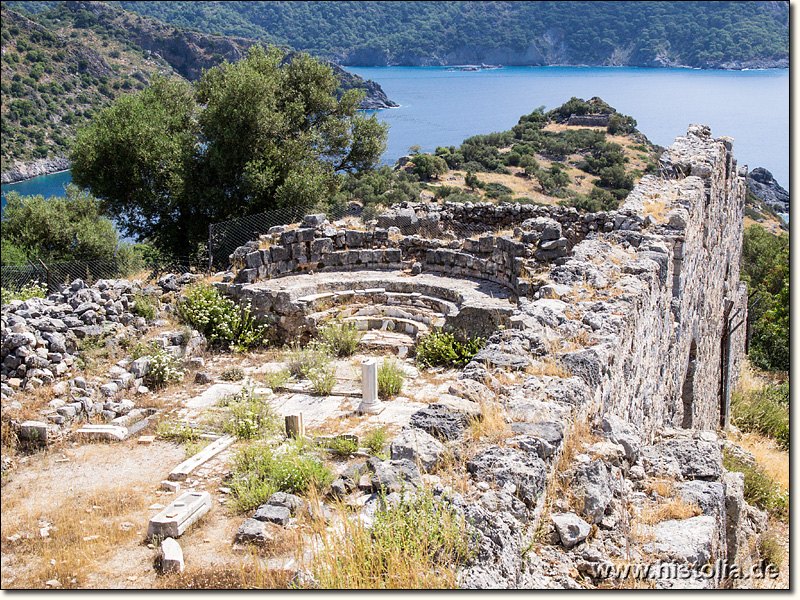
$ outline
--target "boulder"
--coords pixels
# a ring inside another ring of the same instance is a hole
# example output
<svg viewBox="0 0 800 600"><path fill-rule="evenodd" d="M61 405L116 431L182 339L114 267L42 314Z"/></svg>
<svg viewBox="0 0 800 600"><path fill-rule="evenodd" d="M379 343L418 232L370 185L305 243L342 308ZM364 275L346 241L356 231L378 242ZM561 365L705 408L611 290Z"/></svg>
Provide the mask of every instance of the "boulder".
<svg viewBox="0 0 800 600"><path fill-rule="evenodd" d="M580 518L577 514L571 512L567 513L556 513L551 515L551 519L555 526L562 544L566 550L572 548L586 539L590 534L592 529L589 523Z"/></svg>
<svg viewBox="0 0 800 600"><path fill-rule="evenodd" d="M444 445L424 430L416 428L412 428L403 431L394 438L391 443L391 460L407 459L419 466L422 472L431 473L436 471L446 450Z"/></svg>
<svg viewBox="0 0 800 600"><path fill-rule="evenodd" d="M256 519L248 518L243 523L238 530L235 536L235 541L239 542L248 543L265 544L271 542L274 538L266 529L265 523Z"/></svg>
<svg viewBox="0 0 800 600"><path fill-rule="evenodd" d="M438 404L432 404L413 414L410 418L410 423L412 427L424 430L433 436L442 440L452 440L457 439L462 436L465 428L468 424L468 417L462 413L456 412L445 406Z"/></svg>
<svg viewBox="0 0 800 600"><path fill-rule="evenodd" d="M539 456L513 448L504 448L494 447L479 453L467 463L467 469L473 476L476 481L483 481L501 487L510 482L516 486L515 493L529 508L534 508L545 488L546 478L546 465Z"/></svg>
<svg viewBox="0 0 800 600"><path fill-rule="evenodd" d="M282 526L286 526L290 520L291 514L290 509L285 506L267 503L258 507L252 518L261 521L275 523Z"/></svg>
<svg viewBox="0 0 800 600"><path fill-rule="evenodd" d="M642 440L636 432L633 425L616 416L608 415L602 419L602 429L604 437L614 443L622 446L625 452L626 459L632 464L638 459L639 452L642 446Z"/></svg>
<svg viewBox="0 0 800 600"><path fill-rule="evenodd" d="M613 496L608 470L602 460L595 460L587 465L580 465L575 471L575 489L582 498L582 513L592 523L599 523L602 519L606 508L612 500Z"/></svg>
<svg viewBox="0 0 800 600"><path fill-rule="evenodd" d="M716 518L709 516L699 516L681 520L672 520L661 522L653 528L655 539L655 549L673 558L697 565L702 565L716 558L712 555L716 533Z"/></svg>

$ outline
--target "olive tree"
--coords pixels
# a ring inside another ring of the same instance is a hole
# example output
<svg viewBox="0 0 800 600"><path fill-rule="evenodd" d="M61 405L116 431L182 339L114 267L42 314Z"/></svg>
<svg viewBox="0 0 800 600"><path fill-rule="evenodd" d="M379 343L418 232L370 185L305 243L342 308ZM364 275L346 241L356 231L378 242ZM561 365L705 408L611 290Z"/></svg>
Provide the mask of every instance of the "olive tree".
<svg viewBox="0 0 800 600"><path fill-rule="evenodd" d="M121 97L78 134L72 153L72 179L97 195L125 233L150 240L159 249L178 255L194 254L207 236L208 224L291 205L316 204L333 196L342 173L363 171L375 167L385 147L386 129L375 117L368 117L358 111L362 92L352 89L337 97L338 80L330 67L304 54L287 55L275 48L256 45L237 64L224 63L207 71L194 87L184 81L159 79L138 95Z"/></svg>

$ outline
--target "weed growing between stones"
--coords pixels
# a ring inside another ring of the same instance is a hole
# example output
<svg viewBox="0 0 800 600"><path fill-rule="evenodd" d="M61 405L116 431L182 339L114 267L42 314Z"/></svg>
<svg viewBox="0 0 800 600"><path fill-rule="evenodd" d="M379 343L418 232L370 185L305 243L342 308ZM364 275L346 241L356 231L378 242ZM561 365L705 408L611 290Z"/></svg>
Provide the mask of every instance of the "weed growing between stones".
<svg viewBox="0 0 800 600"><path fill-rule="evenodd" d="M780 544L775 533L770 530L761 535L758 541L758 552L760 557L767 564L781 565L785 557L785 550Z"/></svg>
<svg viewBox="0 0 800 600"><path fill-rule="evenodd" d="M410 500L386 508L378 512L372 525L368 528L358 519L344 521L341 533L323 532L321 547L315 554L311 567L312 575L320 587L326 589L417 589L454 588L456 584L456 569L471 557L469 536L461 518L426 490Z"/></svg>
<svg viewBox="0 0 800 600"><path fill-rule="evenodd" d="M358 348L362 335L355 323L328 323L318 329L318 338L322 344L326 345L330 349L330 353L339 358L345 358L353 355Z"/></svg>
<svg viewBox="0 0 800 600"><path fill-rule="evenodd" d="M473 356L487 343L483 338L477 337L470 338L463 342L458 342L452 332L433 331L418 341L416 348L416 360L420 365L428 367L442 366L447 367L463 367L472 360Z"/></svg>
<svg viewBox="0 0 800 600"><path fill-rule="evenodd" d="M310 369L307 375L312 384L312 388L315 394L324 396L330 394L336 384L336 379L333 365L328 364Z"/></svg>
<svg viewBox="0 0 800 600"><path fill-rule="evenodd" d="M384 452L384 447L388 439L388 435L385 428L381 428L372 430L362 440L364 447L368 448L372 455L381 457Z"/></svg>
<svg viewBox="0 0 800 600"><path fill-rule="evenodd" d="M156 434L160 439L171 440L181 443L195 442L199 439L200 431L196 428L184 424L162 421L157 425Z"/></svg>
<svg viewBox="0 0 800 600"><path fill-rule="evenodd" d="M272 433L276 433L280 431L279 419L264 400L254 395L252 389L245 387L238 393L224 398L219 402L220 406L226 408L228 412L227 417L223 424L223 431L240 439L247 440L257 438L262 438Z"/></svg>
<svg viewBox="0 0 800 600"><path fill-rule="evenodd" d="M326 347L313 343L303 347L296 343L291 348L290 354L287 359L287 367L291 376L300 379L310 379L309 374L311 370L324 368L330 365L332 358Z"/></svg>
<svg viewBox="0 0 800 600"><path fill-rule="evenodd" d="M245 375L243 369L237 366L232 366L223 370L220 375L220 379L227 381L240 381L244 379Z"/></svg>
<svg viewBox="0 0 800 600"><path fill-rule="evenodd" d="M289 381L291 374L287 367L278 371L266 373L261 376L261 379L265 386L273 390L283 387Z"/></svg>
<svg viewBox="0 0 800 600"><path fill-rule="evenodd" d="M354 438L342 436L337 436L325 443L325 447L334 454L340 456L347 456L357 451L358 449L358 443Z"/></svg>
<svg viewBox="0 0 800 600"><path fill-rule="evenodd" d="M789 503L788 494L783 492L778 484L759 466L746 463L726 448L723 448L723 466L729 471L740 472L744 474L744 496L747 501L768 512L774 517L784 520L788 519L789 513Z"/></svg>
<svg viewBox="0 0 800 600"><path fill-rule="evenodd" d="M155 320L159 312L159 299L154 295L148 294L138 291L133 293L134 299L134 304L132 308L133 314L144 318L149 321Z"/></svg>
<svg viewBox="0 0 800 600"><path fill-rule="evenodd" d="M152 389L158 389L163 387L170 383L174 383L179 382L183 379L184 373L180 366L180 361L170 352L165 349L154 349L149 356L149 366L147 374L145 378L146 385Z"/></svg>
<svg viewBox="0 0 800 600"><path fill-rule="evenodd" d="M390 399L399 394L402 388L405 378L405 374L398 364L394 359L387 359L382 362L377 372L378 396L385 400Z"/></svg>
<svg viewBox="0 0 800 600"><path fill-rule="evenodd" d="M324 462L310 452L308 446L302 443L291 444L278 449L263 441L259 441L246 446L237 452L232 461L233 478L230 485L233 496L232 509L243 512L253 509L266 502L273 493L280 491L306 496L312 489L321 490L332 482L334 476Z"/></svg>

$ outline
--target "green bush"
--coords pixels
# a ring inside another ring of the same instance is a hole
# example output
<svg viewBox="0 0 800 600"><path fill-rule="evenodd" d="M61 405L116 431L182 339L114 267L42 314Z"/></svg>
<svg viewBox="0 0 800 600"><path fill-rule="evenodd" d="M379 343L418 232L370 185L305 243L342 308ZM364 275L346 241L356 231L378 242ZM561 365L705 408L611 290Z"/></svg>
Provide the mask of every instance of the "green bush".
<svg viewBox="0 0 800 600"><path fill-rule="evenodd" d="M405 379L405 373L394 359L389 360L384 360L380 366L377 373L378 394L381 399L388 399L393 397L400 393Z"/></svg>
<svg viewBox="0 0 800 600"><path fill-rule="evenodd" d="M153 389L158 389L163 387L169 383L179 382L183 379L184 373L180 366L180 362L176 356L165 349L154 349L149 355L149 366L147 374L144 379L146 384Z"/></svg>
<svg viewBox="0 0 800 600"><path fill-rule="evenodd" d="M313 343L301 348L299 344L294 345L287 360L287 368L292 376L299 379L310 379L309 373L313 370L318 370L328 366L332 359L327 347Z"/></svg>
<svg viewBox="0 0 800 600"><path fill-rule="evenodd" d="M345 456L353 453L358 450L358 444L356 440L350 437L340 436L333 437L333 439L326 443L326 447L336 455Z"/></svg>
<svg viewBox="0 0 800 600"><path fill-rule="evenodd" d="M267 373L262 376L262 380L265 386L273 390L282 387L287 383L291 376L290 371L286 368L276 371Z"/></svg>
<svg viewBox="0 0 800 600"><path fill-rule="evenodd" d="M205 336L210 346L227 347L236 351L243 351L263 344L266 338L268 329L266 325L254 323L248 304L236 305L232 300L222 297L216 288L203 284L195 284L186 291L185 295L176 305L176 314L181 321L195 328Z"/></svg>
<svg viewBox="0 0 800 600"><path fill-rule="evenodd" d="M328 347L333 355L341 358L348 357L354 354L358 348L362 335L355 323L328 323L318 329L318 337L321 342Z"/></svg>
<svg viewBox="0 0 800 600"><path fill-rule="evenodd" d="M232 366L224 369L220 375L220 379L227 381L240 381L244 379L245 375L243 369L237 366Z"/></svg>
<svg viewBox="0 0 800 600"><path fill-rule="evenodd" d="M312 368L308 371L307 375L311 382L314 393L318 395L329 395L336 384L336 378L333 365L328 364Z"/></svg>
<svg viewBox="0 0 800 600"><path fill-rule="evenodd" d="M302 445L292 445L284 452L280 453L264 442L257 442L244 447L233 458L233 477L230 488L234 497L233 508L243 512L252 509L267 501L273 493L280 491L301 495L305 495L313 489L319 491L332 482L333 476L331 472L321 460L315 456L307 453Z"/></svg>
<svg viewBox="0 0 800 600"><path fill-rule="evenodd" d="M224 431L241 439L250 439L263 437L269 434L275 434L281 430L280 422L277 416L264 401L254 396L253 391L249 388L245 387L238 393L225 398L220 402L220 406L227 408L229 414L223 425Z"/></svg>
<svg viewBox="0 0 800 600"><path fill-rule="evenodd" d="M732 399L731 406L734 425L743 431L756 432L775 440L782 449L789 451L790 433L789 404L789 382L776 386L768 386L761 390L744 393L735 394Z"/></svg>
<svg viewBox="0 0 800 600"><path fill-rule="evenodd" d="M4 305L14 300L20 300L24 301L36 297L44 298L46 296L47 290L46 286L35 283L24 285L20 290L15 290L4 288L0 290L2 297L0 304Z"/></svg>
<svg viewBox="0 0 800 600"><path fill-rule="evenodd" d="M134 305L132 308L132 312L136 315L144 318L149 321L154 320L157 316L159 312L159 299L154 295L148 294L138 291L133 294L134 298Z"/></svg>
<svg viewBox="0 0 800 600"><path fill-rule="evenodd" d="M416 346L416 359L419 364L429 367L433 366L462 367L466 365L480 349L487 343L483 338L475 337L468 339L464 342L458 342L452 332L434 331L422 338Z"/></svg>
<svg viewBox="0 0 800 600"><path fill-rule="evenodd" d="M158 424L156 429L156 433L161 439L174 440L179 443L196 442L199 438L200 432L197 428L191 427L185 424L163 421Z"/></svg>
<svg viewBox="0 0 800 600"><path fill-rule="evenodd" d="M776 482L760 467L751 465L743 461L733 454L723 449L723 466L729 471L744 473L744 496L746 500L776 517L784 519L788 518L789 505L788 494L784 493Z"/></svg>
<svg viewBox="0 0 800 600"><path fill-rule="evenodd" d="M364 438L363 441L364 446L369 449L371 454L376 455L380 455L383 453L384 447L388 438L388 435L384 427L370 431Z"/></svg>

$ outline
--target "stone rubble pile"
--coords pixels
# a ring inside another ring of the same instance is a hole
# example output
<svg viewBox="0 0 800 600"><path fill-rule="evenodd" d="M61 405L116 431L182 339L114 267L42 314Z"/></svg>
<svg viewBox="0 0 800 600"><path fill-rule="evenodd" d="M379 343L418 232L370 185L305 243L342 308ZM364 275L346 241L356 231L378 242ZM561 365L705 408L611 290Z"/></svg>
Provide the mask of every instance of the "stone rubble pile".
<svg viewBox="0 0 800 600"><path fill-rule="evenodd" d="M2 307L1 359L2 401L4 412L22 410L22 405L14 397L17 391L35 389L44 385L51 385L55 395L42 414L43 421L28 421L18 425L18 435L24 441L42 443L54 439L59 429L69 426L74 421L84 421L96 416L113 426L128 427L150 415L147 409L138 408L131 398L148 391L145 385L149 367L149 356L144 356L135 360L123 359L109 369L103 380L87 381L83 376L73 376L80 357L79 346L82 340L97 340L98 344L113 345L142 337L150 327L162 327L167 322L158 318L150 322L135 313L136 298L147 296L156 299L163 310L169 310L174 293L200 276L187 273L180 276L172 274L164 275L155 286L143 286L139 281L101 280L89 288L80 278L45 298L32 298L25 301L15 300ZM187 350L200 345L202 340L197 332L188 340L183 331L164 331L154 342L177 356L187 355Z"/></svg>

